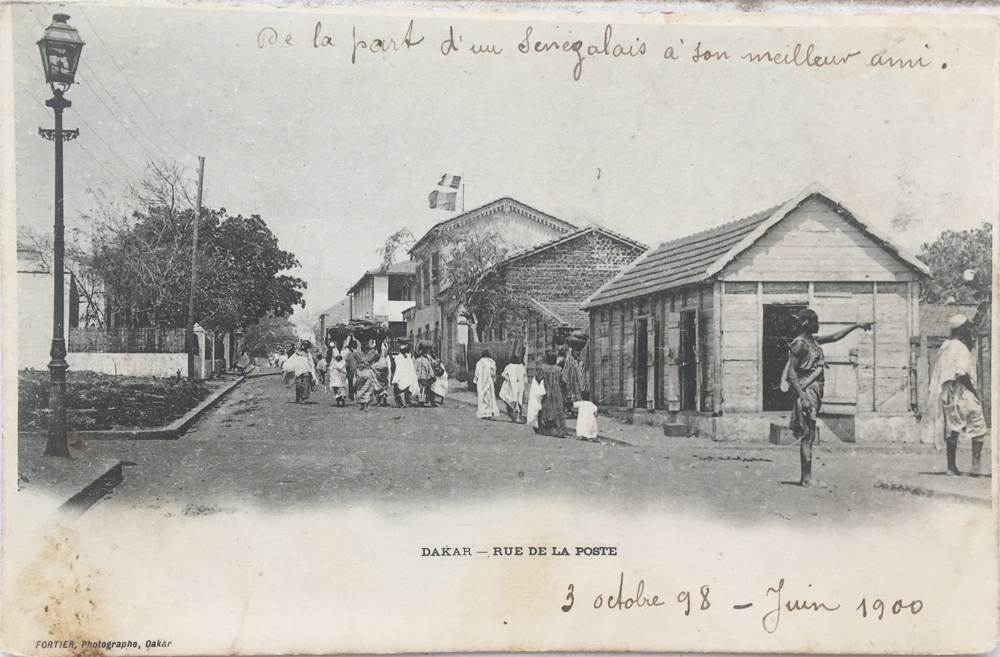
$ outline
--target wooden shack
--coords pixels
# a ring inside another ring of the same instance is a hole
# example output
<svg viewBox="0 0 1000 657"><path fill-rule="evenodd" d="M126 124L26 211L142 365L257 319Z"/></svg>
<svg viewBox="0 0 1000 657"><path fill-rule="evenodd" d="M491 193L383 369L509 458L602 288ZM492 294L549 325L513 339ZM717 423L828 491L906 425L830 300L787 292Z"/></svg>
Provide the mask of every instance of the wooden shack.
<svg viewBox="0 0 1000 657"><path fill-rule="evenodd" d="M915 354L910 340L919 334L919 285L930 269L851 213L829 193L814 185L782 205L736 221L658 245L596 291L583 305L590 314L592 345L589 355L590 386L599 404L633 410L633 419L652 423L682 420L700 432L721 439L767 440L770 424L786 422L795 399L779 387L795 325L794 316L801 308L813 308L819 315L823 334L856 322L877 322L871 333L856 331L843 341L825 346L827 366L824 408L827 429L845 440L917 440Z"/></svg>

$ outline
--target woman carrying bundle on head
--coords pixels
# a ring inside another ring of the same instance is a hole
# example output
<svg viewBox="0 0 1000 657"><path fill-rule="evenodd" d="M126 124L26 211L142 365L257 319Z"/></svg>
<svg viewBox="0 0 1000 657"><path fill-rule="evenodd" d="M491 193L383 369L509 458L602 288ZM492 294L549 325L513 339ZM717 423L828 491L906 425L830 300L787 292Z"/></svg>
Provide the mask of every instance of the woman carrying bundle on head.
<svg viewBox="0 0 1000 657"><path fill-rule="evenodd" d="M562 366L562 378L566 394L564 401L567 413L575 413L574 404L582 400L582 370L580 362L580 352L567 344L567 354L564 362Z"/></svg>
<svg viewBox="0 0 1000 657"><path fill-rule="evenodd" d="M536 432L541 434L559 437L563 437L566 429L562 370L557 363L557 353L549 349L545 354L544 364L540 365L534 379L544 384L545 393L541 401L541 406L538 416Z"/></svg>
<svg viewBox="0 0 1000 657"><path fill-rule="evenodd" d="M295 388L295 403L302 403L308 400L312 389L318 381L310 352L311 344L304 339L300 344L298 350L284 363L284 371L294 376Z"/></svg>
<svg viewBox="0 0 1000 657"><path fill-rule="evenodd" d="M365 345L357 356L357 368L355 374L355 399L363 411L368 411L368 406L373 402L375 393L375 385L373 367L380 358L380 354L376 348L376 343L375 339L365 340Z"/></svg>
<svg viewBox="0 0 1000 657"><path fill-rule="evenodd" d="M328 372L329 388L334 396L334 401L337 406L345 406L348 393L348 388L346 367L346 363L339 349L333 346L330 360L328 366Z"/></svg>
<svg viewBox="0 0 1000 657"><path fill-rule="evenodd" d="M391 364L388 352L388 343L384 341L379 351L379 357L372 366L374 393L374 400L376 405L384 407L388 406L388 399L391 383Z"/></svg>

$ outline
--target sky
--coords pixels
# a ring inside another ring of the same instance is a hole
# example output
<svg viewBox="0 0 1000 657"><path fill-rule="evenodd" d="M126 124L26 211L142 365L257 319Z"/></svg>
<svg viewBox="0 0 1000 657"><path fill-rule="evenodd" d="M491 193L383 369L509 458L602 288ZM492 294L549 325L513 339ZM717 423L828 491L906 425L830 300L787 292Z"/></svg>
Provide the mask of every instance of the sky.
<svg viewBox="0 0 1000 657"><path fill-rule="evenodd" d="M204 205L261 217L302 266L292 273L308 281L305 317L315 316L344 297L348 288L380 260L376 250L390 234L406 226L416 236L457 213L429 209L427 197L443 174L463 175L467 211L506 195L574 224L597 223L650 245L758 212L790 198L817 181L858 216L914 252L946 228L964 230L994 219L997 212L994 45L984 23L933 29L910 16L887 19L840 17L834 27L807 16L771 18L769 26L738 25L723 16L536 14L387 10L351 14L345 9L228 10L224 8L16 5L13 13L17 224L50 231L52 211L52 145L36 133L53 122L35 45L52 13L67 12L86 44L64 126L81 128L80 138L66 145L66 219L68 230L85 228L81 215L93 206L94 190L120 195L125 184L141 176L149 159L177 161L194 181L198 154L206 157ZM576 81L574 52L522 52L517 48L531 26L531 41L575 41L601 48L607 24L612 25L612 43L647 51L635 57L586 56ZM747 52L791 53L796 43L825 55L859 53L843 65L823 67L748 63L740 57ZM869 65L875 53L925 62L912 70ZM375 37L401 42L412 19L411 47L375 53L368 46ZM726 53L729 59L692 62L695 45ZM476 42L504 48L499 55L469 53ZM258 34L273 27L278 42L258 47ZM459 52L441 55L451 26ZM678 59L663 58L669 46Z"/></svg>

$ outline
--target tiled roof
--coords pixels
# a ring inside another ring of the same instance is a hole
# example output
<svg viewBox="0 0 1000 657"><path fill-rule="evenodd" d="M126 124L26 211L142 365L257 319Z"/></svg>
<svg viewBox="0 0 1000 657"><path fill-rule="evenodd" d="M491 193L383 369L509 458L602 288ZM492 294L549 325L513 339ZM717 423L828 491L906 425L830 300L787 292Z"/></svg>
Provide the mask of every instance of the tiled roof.
<svg viewBox="0 0 1000 657"><path fill-rule="evenodd" d="M836 206L838 214L854 225L883 248L897 257L920 275L927 276L930 272L926 265L848 211L819 185L813 184L785 203L751 216L691 235L663 243L639 257L628 267L595 292L584 304L585 309L710 280L806 200L815 196L823 199Z"/></svg>
<svg viewBox="0 0 1000 657"><path fill-rule="evenodd" d="M777 206L763 212L707 230L661 244L641 256L588 300L586 307L601 305L658 291L707 280L707 269L762 224L777 210Z"/></svg>
<svg viewBox="0 0 1000 657"><path fill-rule="evenodd" d="M560 302L548 301L544 303L532 297L529 301L533 309L550 321L560 326L575 328L585 328L589 326L589 314L581 309L578 302Z"/></svg>
<svg viewBox="0 0 1000 657"><path fill-rule="evenodd" d="M963 314L971 321L976 314L979 306L972 304L921 304L919 310L920 334L935 337L946 337L950 335L949 319L956 314Z"/></svg>

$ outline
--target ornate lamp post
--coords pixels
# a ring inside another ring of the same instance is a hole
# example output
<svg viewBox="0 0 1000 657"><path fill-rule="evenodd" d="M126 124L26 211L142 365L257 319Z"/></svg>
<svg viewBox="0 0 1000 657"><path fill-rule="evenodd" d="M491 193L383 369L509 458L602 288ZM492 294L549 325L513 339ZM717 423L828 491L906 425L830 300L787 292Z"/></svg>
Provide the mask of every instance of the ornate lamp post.
<svg viewBox="0 0 1000 657"><path fill-rule="evenodd" d="M39 128L39 134L55 144L54 237L54 260L53 265L54 285L53 332L49 367L51 375L49 403L50 417L45 455L66 457L70 456L67 438L65 397L67 363L64 324L64 253L63 142L75 139L79 134L79 130L62 130L62 111L72 105L63 95L73 83L84 43L76 30L67 23L69 16L64 14L54 14L52 23L38 42L46 79L53 91L55 97L45 102L55 113L55 128L51 130Z"/></svg>

